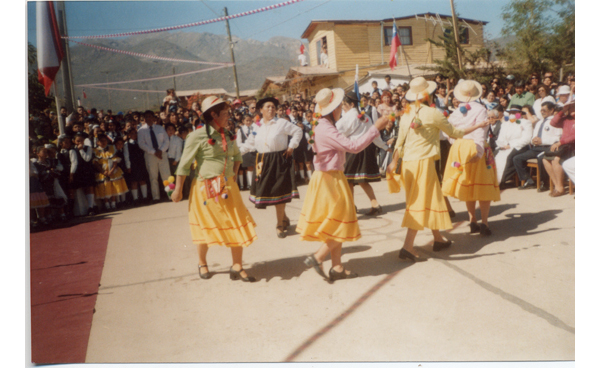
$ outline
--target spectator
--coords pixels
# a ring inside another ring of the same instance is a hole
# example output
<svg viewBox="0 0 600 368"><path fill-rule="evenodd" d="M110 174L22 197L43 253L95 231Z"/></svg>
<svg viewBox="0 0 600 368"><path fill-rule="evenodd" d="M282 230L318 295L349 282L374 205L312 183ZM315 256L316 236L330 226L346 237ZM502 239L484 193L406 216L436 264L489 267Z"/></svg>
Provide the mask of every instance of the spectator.
<svg viewBox="0 0 600 368"><path fill-rule="evenodd" d="M391 77L390 75L386 75L384 78L384 82L382 86L382 90L384 91L386 90L390 91L390 92L394 90L395 86L391 83Z"/></svg>
<svg viewBox="0 0 600 368"><path fill-rule="evenodd" d="M540 175L540 180L541 184L538 190L541 191L548 190L548 175L545 170L543 165L541 153L545 152L553 144L560 140L562 129L553 127L549 123L553 117L555 109L555 105L550 102L544 102L541 111L544 120L535 126L533 132L533 137L525 151L514 156L513 161L520 180L525 183L518 189L532 189L535 185L527 167L527 160L537 157L538 169L538 175Z"/></svg>
<svg viewBox="0 0 600 368"><path fill-rule="evenodd" d="M571 89L568 85L563 85L558 88L557 93L557 102L556 100L557 107L561 108L568 102L571 95Z"/></svg>
<svg viewBox="0 0 600 368"><path fill-rule="evenodd" d="M532 93L524 91L524 85L523 81L517 81L514 86L515 93L511 98L508 107L509 108L514 104L521 106L529 105L533 105L535 101L535 97Z"/></svg>
<svg viewBox="0 0 600 368"><path fill-rule="evenodd" d="M327 49L327 45L323 45L322 48L320 57L321 59L321 66L325 68L329 68L328 53Z"/></svg>
<svg viewBox="0 0 600 368"><path fill-rule="evenodd" d="M538 85L536 90L537 92L537 98L533 104L533 108L538 119L542 119L541 112L540 113L542 103L545 102L550 102L554 103L556 102L554 98L550 95L549 96L549 91L548 87L544 84L540 84L542 85Z"/></svg>
<svg viewBox="0 0 600 368"><path fill-rule="evenodd" d="M148 197L146 180L148 176L144 157L145 153L139 146L138 141L138 132L133 128L127 130L127 140L125 143L123 151L124 151L125 165L126 169L125 174L126 180L131 189L134 207L140 204L138 189L141 191L142 199L145 203Z"/></svg>
<svg viewBox="0 0 600 368"><path fill-rule="evenodd" d="M122 172L118 165L120 159L117 155L116 149L113 145L109 145L109 140L105 134L98 135L98 146L94 151L94 156L93 163L96 169L96 177L95 196L97 200L102 200L106 211L116 210L116 203L117 197L128 192L128 189Z"/></svg>
<svg viewBox="0 0 600 368"><path fill-rule="evenodd" d="M513 159L517 154L525 152L533 134L533 126L531 121L521 117L517 118L521 112L521 107L517 105L513 105L507 112L505 119L501 124L500 132L496 141L498 152L495 157L497 176L501 189L505 188L505 184L509 179L513 178L516 171L513 163Z"/></svg>
<svg viewBox="0 0 600 368"><path fill-rule="evenodd" d="M169 138L169 145L167 153L171 175L175 175L175 172L178 164L181 158L185 136L183 137L176 135L176 128L174 124L168 123L165 128L167 134ZM181 126L182 132L187 130Z"/></svg>
<svg viewBox="0 0 600 368"><path fill-rule="evenodd" d="M372 90L371 94L372 98L376 98L377 97L373 96L376 92L377 93L379 97L380 96L382 92L381 89L378 88L378 82L376 81L372 81Z"/></svg>
<svg viewBox="0 0 600 368"><path fill-rule="evenodd" d="M145 124L138 130L138 142L141 149L145 152L144 156L147 170L149 175L152 197L155 203L160 201L160 196L158 178L159 172L162 179L161 183L168 180L170 173L169 163L167 157L162 155L166 152L169 146L169 139L164 128L155 124L156 117L152 111L146 110L143 115Z"/></svg>
<svg viewBox="0 0 600 368"><path fill-rule="evenodd" d="M543 162L545 169L549 175L554 185L554 189L550 194L551 197L557 197L565 194L564 185L564 174L562 165L575 154L575 102L564 105L562 110L558 112L550 122L550 126L562 129L562 134L559 141L550 146L550 150L545 152Z"/></svg>

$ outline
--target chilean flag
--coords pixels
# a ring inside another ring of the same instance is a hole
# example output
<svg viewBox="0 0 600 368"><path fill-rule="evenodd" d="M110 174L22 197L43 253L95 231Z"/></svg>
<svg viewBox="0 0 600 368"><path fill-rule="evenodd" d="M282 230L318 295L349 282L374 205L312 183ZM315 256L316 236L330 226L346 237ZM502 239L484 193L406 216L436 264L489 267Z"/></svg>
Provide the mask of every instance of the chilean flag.
<svg viewBox="0 0 600 368"><path fill-rule="evenodd" d="M393 31L391 43L390 58L389 64L392 71L393 71L395 66L398 64L397 61L397 55L398 49L401 44L398 32L396 25L394 20L393 27Z"/></svg>
<svg viewBox="0 0 600 368"><path fill-rule="evenodd" d="M60 67L60 64L64 54L60 41L60 35L54 10L54 6L52 1L46 2L36 2L36 25L38 72L38 79L45 89L45 95L48 96L51 86Z"/></svg>

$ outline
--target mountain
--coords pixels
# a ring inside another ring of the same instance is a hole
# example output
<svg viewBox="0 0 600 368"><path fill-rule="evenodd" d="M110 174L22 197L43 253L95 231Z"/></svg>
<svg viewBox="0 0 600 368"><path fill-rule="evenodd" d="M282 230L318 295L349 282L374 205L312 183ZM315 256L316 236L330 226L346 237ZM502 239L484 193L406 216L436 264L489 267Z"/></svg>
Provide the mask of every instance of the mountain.
<svg viewBox="0 0 600 368"><path fill-rule="evenodd" d="M213 67L212 65L202 65L180 62L170 62L132 56L105 51L72 43L70 48L73 85L101 83L144 79L188 72ZM177 32L175 33L160 33L117 39L83 40L89 44L137 53L147 54L177 59L217 62L231 62L228 37L206 33ZM297 66L297 58L301 40L282 37L276 37L264 42L233 37L234 50L240 90L259 89L267 76L278 76L285 75L291 66ZM85 88L87 99L82 99L82 87L74 87L76 96L81 97L83 106L107 109L111 107L113 111L139 110L157 107L165 95L166 88L173 88L173 78L161 80L110 85L114 88L139 90L141 92L110 91L103 89ZM222 88L229 92L235 92L232 67L178 77L175 82L177 90ZM144 92L144 90L160 92ZM62 88L59 80L58 87Z"/></svg>

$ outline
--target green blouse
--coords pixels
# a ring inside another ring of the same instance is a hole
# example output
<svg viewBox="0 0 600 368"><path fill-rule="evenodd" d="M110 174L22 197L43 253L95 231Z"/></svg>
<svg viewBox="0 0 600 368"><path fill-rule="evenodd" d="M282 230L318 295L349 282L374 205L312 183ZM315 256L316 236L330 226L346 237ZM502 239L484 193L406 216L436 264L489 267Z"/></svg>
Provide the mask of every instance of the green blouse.
<svg viewBox="0 0 600 368"><path fill-rule="evenodd" d="M227 153L223 151L222 139L219 132L211 128L211 136L215 141L214 146L208 143L209 138L204 127L189 134L186 138L184 147L178 167L175 174L185 176L190 175L190 167L195 160L199 169L197 169L198 178L209 179L221 175L226 161L225 176L230 177L234 175L233 171L234 161L241 162L242 156L235 140L231 140L226 133Z"/></svg>

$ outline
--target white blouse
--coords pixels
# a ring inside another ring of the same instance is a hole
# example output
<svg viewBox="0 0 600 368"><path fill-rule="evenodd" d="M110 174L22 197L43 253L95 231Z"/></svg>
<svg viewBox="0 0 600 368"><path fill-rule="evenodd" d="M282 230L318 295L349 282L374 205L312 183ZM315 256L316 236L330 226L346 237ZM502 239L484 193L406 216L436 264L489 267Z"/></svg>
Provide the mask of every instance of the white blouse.
<svg viewBox="0 0 600 368"><path fill-rule="evenodd" d="M255 148L254 149L259 153L279 152L290 148L294 149L298 147L302 137L302 129L301 129L287 120L274 117L271 121L265 123L263 118L260 122L260 125L256 131L256 135L251 134L246 141L247 146ZM288 136L291 136L291 138L288 145Z"/></svg>
<svg viewBox="0 0 600 368"><path fill-rule="evenodd" d="M356 108L353 108L345 113L335 125L338 131L343 135L351 140L356 140L366 133L373 124L371 119L366 113L364 117L365 121L360 121L358 117L358 112ZM375 145L383 150L389 149L386 143L382 140L380 136L377 136L373 142Z"/></svg>

